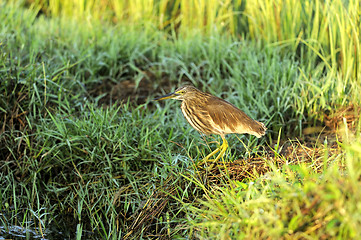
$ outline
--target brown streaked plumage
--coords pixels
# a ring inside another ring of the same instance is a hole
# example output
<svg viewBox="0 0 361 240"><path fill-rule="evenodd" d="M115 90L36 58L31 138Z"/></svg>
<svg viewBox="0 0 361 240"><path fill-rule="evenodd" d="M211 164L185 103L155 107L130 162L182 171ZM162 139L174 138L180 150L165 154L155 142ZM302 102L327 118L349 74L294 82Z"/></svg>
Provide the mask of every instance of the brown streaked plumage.
<svg viewBox="0 0 361 240"><path fill-rule="evenodd" d="M221 151L214 161L216 161L223 156L228 146L228 144L224 135L233 133L246 134L250 134L255 136L258 138L262 137L265 133L267 129L264 124L252 119L239 109L232 104L222 99L207 93L201 91L192 86L187 85L179 88L173 92L155 99L156 100L162 100L171 98L174 99L182 100L181 109L185 117L192 127L204 134L216 134L221 136L223 141L222 145L217 149L203 159L204 161L208 161L208 159L219 151Z"/></svg>

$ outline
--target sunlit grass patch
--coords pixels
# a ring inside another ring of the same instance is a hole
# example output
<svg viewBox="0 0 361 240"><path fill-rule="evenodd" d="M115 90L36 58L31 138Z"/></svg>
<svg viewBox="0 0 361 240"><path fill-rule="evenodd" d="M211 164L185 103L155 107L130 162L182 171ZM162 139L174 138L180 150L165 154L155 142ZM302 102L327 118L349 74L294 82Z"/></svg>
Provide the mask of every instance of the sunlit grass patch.
<svg viewBox="0 0 361 240"><path fill-rule="evenodd" d="M276 168L277 162L269 158L265 158L268 171L262 176L255 176L252 171L257 173L260 169L255 167L248 173L246 178L227 178L226 174L222 174L223 182L210 188L204 186L206 190L202 200L198 200L199 205L194 204L190 205L188 215L194 236L198 238L216 239L223 238L279 238L283 239L296 238L353 238L360 234L358 226L361 222L359 205L360 187L359 179L360 175L360 150L358 142L344 147L342 153L329 151L319 152L319 157L311 155L301 162L294 157L286 159L288 163ZM233 165L227 169L231 172L235 170ZM200 184L195 178L189 178ZM333 160L326 163L329 159Z"/></svg>

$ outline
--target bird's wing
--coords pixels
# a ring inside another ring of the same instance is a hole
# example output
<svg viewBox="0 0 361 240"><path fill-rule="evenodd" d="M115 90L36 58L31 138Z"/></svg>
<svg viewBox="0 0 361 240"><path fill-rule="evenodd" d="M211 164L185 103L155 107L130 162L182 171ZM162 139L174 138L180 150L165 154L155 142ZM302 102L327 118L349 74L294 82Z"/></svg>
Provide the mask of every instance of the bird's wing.
<svg viewBox="0 0 361 240"><path fill-rule="evenodd" d="M254 125L258 125L258 122L252 119L242 111L230 103L218 97L213 96L208 99L208 101L205 105L206 111L216 126L217 125L220 129L222 129L224 134L233 133L250 133L253 131L253 127L257 127Z"/></svg>

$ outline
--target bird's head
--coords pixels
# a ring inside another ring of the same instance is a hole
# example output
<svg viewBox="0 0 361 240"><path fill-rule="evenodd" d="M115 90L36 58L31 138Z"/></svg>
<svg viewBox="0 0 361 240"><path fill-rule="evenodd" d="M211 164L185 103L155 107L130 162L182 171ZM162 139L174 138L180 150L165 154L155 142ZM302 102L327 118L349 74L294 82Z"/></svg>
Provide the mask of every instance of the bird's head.
<svg viewBox="0 0 361 240"><path fill-rule="evenodd" d="M189 99L195 97L197 97L197 93L201 92L200 91L194 87L189 85L185 85L187 86L183 86L177 89L173 92L159 97L153 100L160 101L158 100L173 99L182 100Z"/></svg>

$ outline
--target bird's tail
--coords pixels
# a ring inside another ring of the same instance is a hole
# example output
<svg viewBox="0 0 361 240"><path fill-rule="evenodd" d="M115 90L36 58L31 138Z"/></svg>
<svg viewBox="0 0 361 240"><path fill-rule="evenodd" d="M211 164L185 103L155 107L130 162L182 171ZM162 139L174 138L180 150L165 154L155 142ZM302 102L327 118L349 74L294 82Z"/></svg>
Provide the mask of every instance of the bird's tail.
<svg viewBox="0 0 361 240"><path fill-rule="evenodd" d="M251 135L257 136L255 137L259 138L265 135L267 129L263 123L256 121L255 122L257 123L257 127L255 128L253 134Z"/></svg>

